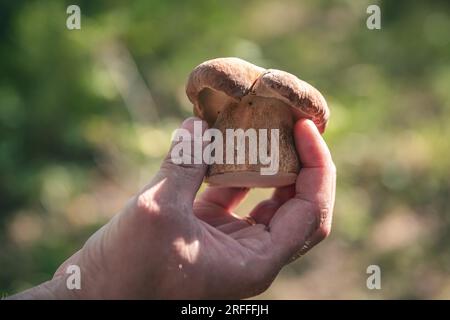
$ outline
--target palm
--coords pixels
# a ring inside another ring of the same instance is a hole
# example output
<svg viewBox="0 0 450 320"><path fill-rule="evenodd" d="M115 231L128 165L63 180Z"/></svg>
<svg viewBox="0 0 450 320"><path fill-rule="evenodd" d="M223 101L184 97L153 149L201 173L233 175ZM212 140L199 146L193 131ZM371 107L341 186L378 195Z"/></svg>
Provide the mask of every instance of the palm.
<svg viewBox="0 0 450 320"><path fill-rule="evenodd" d="M210 226L234 239L250 238L261 233L250 232L252 226L247 219L242 218L234 213L233 209L244 199L248 192L247 188L232 188L208 187L204 193L197 199L194 205L194 213L196 217ZM257 230L265 231L264 226L268 226L269 222L276 211L280 206L294 195L295 191L294 185L287 187L276 189L271 199L266 200L257 205L248 216L255 222L262 225L257 227Z"/></svg>
<svg viewBox="0 0 450 320"><path fill-rule="evenodd" d="M213 270L213 279L207 279L212 282L217 281L218 289L222 298L225 291L230 296L236 296L237 291L244 297L253 295L264 290L271 282L283 264L274 263L274 251L272 247L271 238L268 228L270 220L281 205L293 196L295 189L294 185L283 188L277 189L271 199L266 200L257 205L249 215L257 224L253 224L233 213L233 209L243 200L249 189L239 188L227 188L209 187L196 201L194 205L194 213L200 229L200 244L202 251L196 261L199 272L209 272Z"/></svg>

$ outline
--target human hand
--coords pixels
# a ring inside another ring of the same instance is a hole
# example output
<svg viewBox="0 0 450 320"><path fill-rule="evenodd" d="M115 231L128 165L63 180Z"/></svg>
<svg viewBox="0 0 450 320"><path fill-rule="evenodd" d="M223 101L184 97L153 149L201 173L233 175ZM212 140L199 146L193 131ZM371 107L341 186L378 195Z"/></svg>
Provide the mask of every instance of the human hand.
<svg viewBox="0 0 450 320"><path fill-rule="evenodd" d="M329 150L314 124L309 120L302 119L297 122L294 129L295 142L302 166L295 185L275 189L271 198L262 202L254 208L245 220L234 214L233 210L246 195L249 189L241 188L208 187L195 201L196 195L206 172L206 165L175 165L168 156L151 183L130 201L121 213L100 229L87 241L83 248L66 261L57 271L53 280L43 286L52 298L118 298L197 299L244 298L256 295L267 289L282 267L307 251L327 236L330 231L335 192L335 169ZM65 288L66 267L72 264L78 265L81 270L82 289L71 291ZM192 132L194 118L190 118L183 123L183 128ZM32 289L28 297L42 297Z"/></svg>

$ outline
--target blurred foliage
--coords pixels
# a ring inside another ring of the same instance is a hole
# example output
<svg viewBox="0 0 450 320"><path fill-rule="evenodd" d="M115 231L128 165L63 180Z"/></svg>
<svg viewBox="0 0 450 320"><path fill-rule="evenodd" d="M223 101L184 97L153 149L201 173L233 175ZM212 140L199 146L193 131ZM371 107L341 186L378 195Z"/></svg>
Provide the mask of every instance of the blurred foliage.
<svg viewBox="0 0 450 320"><path fill-rule="evenodd" d="M300 261L287 267L262 298L450 298L450 165L450 7L448 1L295 1L230 1L204 0L198 1L118 0L76 1L82 12L81 30L68 31L66 27L66 8L72 1L45 0L35 1L3 1L0 7L0 294L10 294L37 284L49 278L61 262L80 247L91 233L122 207L126 199L142 186L156 170L169 145L170 134L183 118L191 115L191 106L184 94L185 81L192 68L204 60L222 56L237 56L263 66L286 70L313 84L323 92L332 110L330 125L325 135L338 168L338 186L333 235ZM369 291L366 287L366 267L375 263L382 268L382 290ZM382 30L366 29L367 5L379 3L382 13ZM269 194L268 190L255 190L238 210L242 214Z"/></svg>

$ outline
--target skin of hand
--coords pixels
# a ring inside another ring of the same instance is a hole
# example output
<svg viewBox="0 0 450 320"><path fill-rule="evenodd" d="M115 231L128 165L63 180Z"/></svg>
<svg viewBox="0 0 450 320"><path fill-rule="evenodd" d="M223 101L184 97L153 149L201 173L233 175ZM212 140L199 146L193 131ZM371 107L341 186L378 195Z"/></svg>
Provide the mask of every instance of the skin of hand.
<svg viewBox="0 0 450 320"><path fill-rule="evenodd" d="M52 280L12 297L24 300L30 298L137 299L234 299L250 297L266 291L283 266L299 257L326 237L330 231L335 193L336 170L327 146L312 121L301 118L295 125L294 132L296 146L302 166L295 185L275 189L271 198L260 203L249 214L257 223L252 225L232 212L245 197L249 189L242 188L208 187L196 200L196 195L201 185L207 169L206 165L175 165L170 158L170 151L153 180L126 204L124 209L88 239L84 246L60 267ZM79 265L81 272L81 290L69 290L66 286L66 268L72 264ZM193 121L202 121L196 118L188 118L181 126L193 133ZM203 130L208 126L203 122Z"/></svg>

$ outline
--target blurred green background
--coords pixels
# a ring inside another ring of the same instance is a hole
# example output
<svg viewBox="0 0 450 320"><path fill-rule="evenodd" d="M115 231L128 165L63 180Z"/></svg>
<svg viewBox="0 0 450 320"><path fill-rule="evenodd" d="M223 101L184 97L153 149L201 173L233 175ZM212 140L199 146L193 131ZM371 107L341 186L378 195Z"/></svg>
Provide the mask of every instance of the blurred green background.
<svg viewBox="0 0 450 320"><path fill-rule="evenodd" d="M262 66L286 70L313 84L324 94L332 111L330 125L325 135L338 169L338 189L332 236L305 257L285 268L262 298L450 298L450 5L448 1L296 1L215 1L110 0L84 1L2 1L0 5L0 294L4 296L31 287L50 278L61 262L82 246L87 237L121 208L125 201L152 176L168 149L171 133L184 118L191 115L191 105L183 92L188 73L203 60L224 56L237 56ZM368 290L366 268L372 264L380 265L382 274L382 290ZM68 31L66 8L70 3L81 6L81 30ZM366 7L378 3L382 14L382 30L368 30ZM269 190L254 190L238 212L243 214L269 194Z"/></svg>

